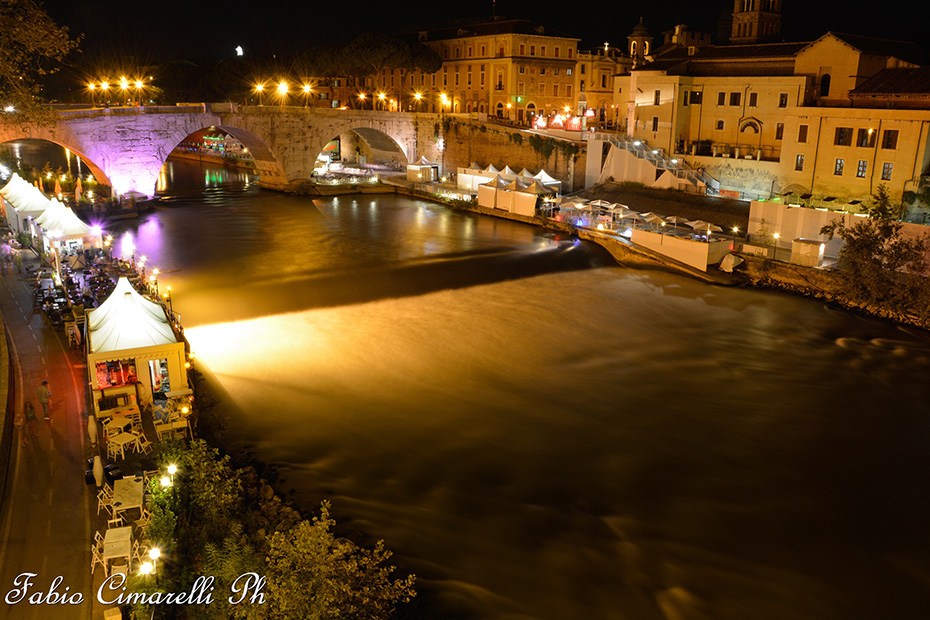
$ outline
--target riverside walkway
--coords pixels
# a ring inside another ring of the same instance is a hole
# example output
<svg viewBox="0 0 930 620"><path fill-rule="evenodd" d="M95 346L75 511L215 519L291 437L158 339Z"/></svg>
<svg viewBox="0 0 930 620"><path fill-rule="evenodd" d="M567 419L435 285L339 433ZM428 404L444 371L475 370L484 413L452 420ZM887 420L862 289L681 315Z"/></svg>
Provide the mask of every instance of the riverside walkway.
<svg viewBox="0 0 930 620"><path fill-rule="evenodd" d="M14 411L21 411L25 401L30 400L37 411L37 438L22 446L19 435L14 435L3 501L0 511L0 594L0 617L10 620L85 620L102 616L102 608L94 605L89 548L92 537L91 524L93 491L84 481L85 462L92 454L86 442L85 395L84 386L86 374L80 353L71 351L39 310L33 311L32 289L26 277L12 269L0 274L0 309L10 343ZM26 600L11 606L4 599L14 587L14 581L21 573L36 573L30 593L47 592L55 577L62 576L58 593L81 593L84 601L78 605L32 605ZM49 421L42 420L42 409L37 400L37 386L47 379L52 393Z"/></svg>

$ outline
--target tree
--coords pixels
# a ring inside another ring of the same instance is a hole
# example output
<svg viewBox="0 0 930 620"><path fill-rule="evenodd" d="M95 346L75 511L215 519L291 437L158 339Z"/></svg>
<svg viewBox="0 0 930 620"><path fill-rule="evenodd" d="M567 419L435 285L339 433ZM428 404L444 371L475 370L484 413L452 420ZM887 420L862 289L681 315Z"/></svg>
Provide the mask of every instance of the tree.
<svg viewBox="0 0 930 620"><path fill-rule="evenodd" d="M34 0L0 0L0 105L14 107L23 120L40 116L38 107L39 101L40 80L45 76L58 71L58 65L67 54L77 48L79 40L70 38L68 29L57 25Z"/></svg>
<svg viewBox="0 0 930 620"><path fill-rule="evenodd" d="M415 595L413 575L403 579L390 579L394 568L386 564L392 554L380 542L371 550L360 548L350 541L335 537L332 530L335 523L329 516L329 503L323 501L320 515L311 521L303 521L287 532L275 532L270 539L267 561L267 588L269 596L269 616L285 620L381 620L389 617L397 603L409 601Z"/></svg>
<svg viewBox="0 0 930 620"><path fill-rule="evenodd" d="M880 185L867 208L868 217L850 226L839 219L823 227L820 233L831 239L836 235L845 241L839 255L839 267L844 275L845 292L853 302L876 306L899 313L916 313L923 317L928 313L925 275L927 270L926 255L928 244L928 237L908 238L900 233L903 225L895 219L901 210L892 205L886 185Z"/></svg>

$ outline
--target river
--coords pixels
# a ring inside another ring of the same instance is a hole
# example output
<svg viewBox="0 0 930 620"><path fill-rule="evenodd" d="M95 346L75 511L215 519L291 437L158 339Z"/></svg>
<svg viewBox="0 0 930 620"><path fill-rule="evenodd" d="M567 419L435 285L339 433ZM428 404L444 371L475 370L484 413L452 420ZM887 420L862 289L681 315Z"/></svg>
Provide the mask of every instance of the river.
<svg viewBox="0 0 930 620"><path fill-rule="evenodd" d="M342 532L386 541L401 569L417 573L420 596L400 613L402 618L509 620L630 619L909 619L930 615L930 422L926 378L930 369L930 338L780 293L709 286L678 275L617 267L601 249L552 233L393 195L319 200L260 191L247 177L215 168L169 163L159 184L163 197L156 211L115 231L133 241L171 290L199 364L212 376L229 420L228 441L277 466L287 489L308 509L329 498Z"/></svg>

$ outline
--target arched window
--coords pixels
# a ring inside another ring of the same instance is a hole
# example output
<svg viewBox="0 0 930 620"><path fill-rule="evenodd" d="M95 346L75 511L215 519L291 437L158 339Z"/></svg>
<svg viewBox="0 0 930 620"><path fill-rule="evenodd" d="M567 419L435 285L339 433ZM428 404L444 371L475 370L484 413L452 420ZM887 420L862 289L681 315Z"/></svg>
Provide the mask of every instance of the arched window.
<svg viewBox="0 0 930 620"><path fill-rule="evenodd" d="M649 52L649 41L644 41L643 48L643 54L648 56Z"/></svg>
<svg viewBox="0 0 930 620"><path fill-rule="evenodd" d="M759 133L759 128L758 124L754 121L746 121L741 128L741 132L746 132Z"/></svg>
<svg viewBox="0 0 930 620"><path fill-rule="evenodd" d="M829 95L830 86L831 78L830 74L825 74L821 77L820 86L820 97L828 97Z"/></svg>
<svg viewBox="0 0 930 620"><path fill-rule="evenodd" d="M503 118L504 114L504 104L502 103L498 103L496 107L497 113L498 118Z"/></svg>
<svg viewBox="0 0 930 620"><path fill-rule="evenodd" d="M630 48L630 55L631 57L635 57L637 52L637 42L635 41L631 41Z"/></svg>

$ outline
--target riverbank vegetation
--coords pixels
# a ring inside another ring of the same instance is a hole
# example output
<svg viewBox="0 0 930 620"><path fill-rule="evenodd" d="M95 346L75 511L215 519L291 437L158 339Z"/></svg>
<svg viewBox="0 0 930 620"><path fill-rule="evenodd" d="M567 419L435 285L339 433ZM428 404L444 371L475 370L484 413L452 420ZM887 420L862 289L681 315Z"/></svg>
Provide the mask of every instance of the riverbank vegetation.
<svg viewBox="0 0 930 620"><path fill-rule="evenodd" d="M822 228L820 232L830 238L838 237L845 241L838 258L841 292L855 306L913 318L919 324L927 325L930 320L930 282L928 278L928 262L926 256L930 243L926 234L921 237L907 237L902 234L903 225L898 221L900 210L892 205L887 189L884 185L880 185L867 208L868 217L849 226L839 219Z"/></svg>
<svg viewBox="0 0 930 620"><path fill-rule="evenodd" d="M391 554L380 541L372 548L364 548L347 539L336 536L328 502L322 502L319 513L308 520L282 501L252 467L240 469L201 439L189 443L167 442L161 445L156 459L163 470L171 463L178 467L170 485L163 486L159 480L152 480L151 520L146 527L146 537L163 551L155 575L141 575L130 578L130 591L142 593L190 591L200 575L215 577L215 590L211 604L175 606L172 617L203 620L275 618L281 620L303 620L307 618L350 620L382 620L390 617L397 605L415 597L415 576L393 577L395 569L389 562ZM261 605L253 587L242 603L232 604L240 596L234 591L247 583L238 577L252 573L264 579ZM151 607L138 602L133 609L135 618L150 618Z"/></svg>

